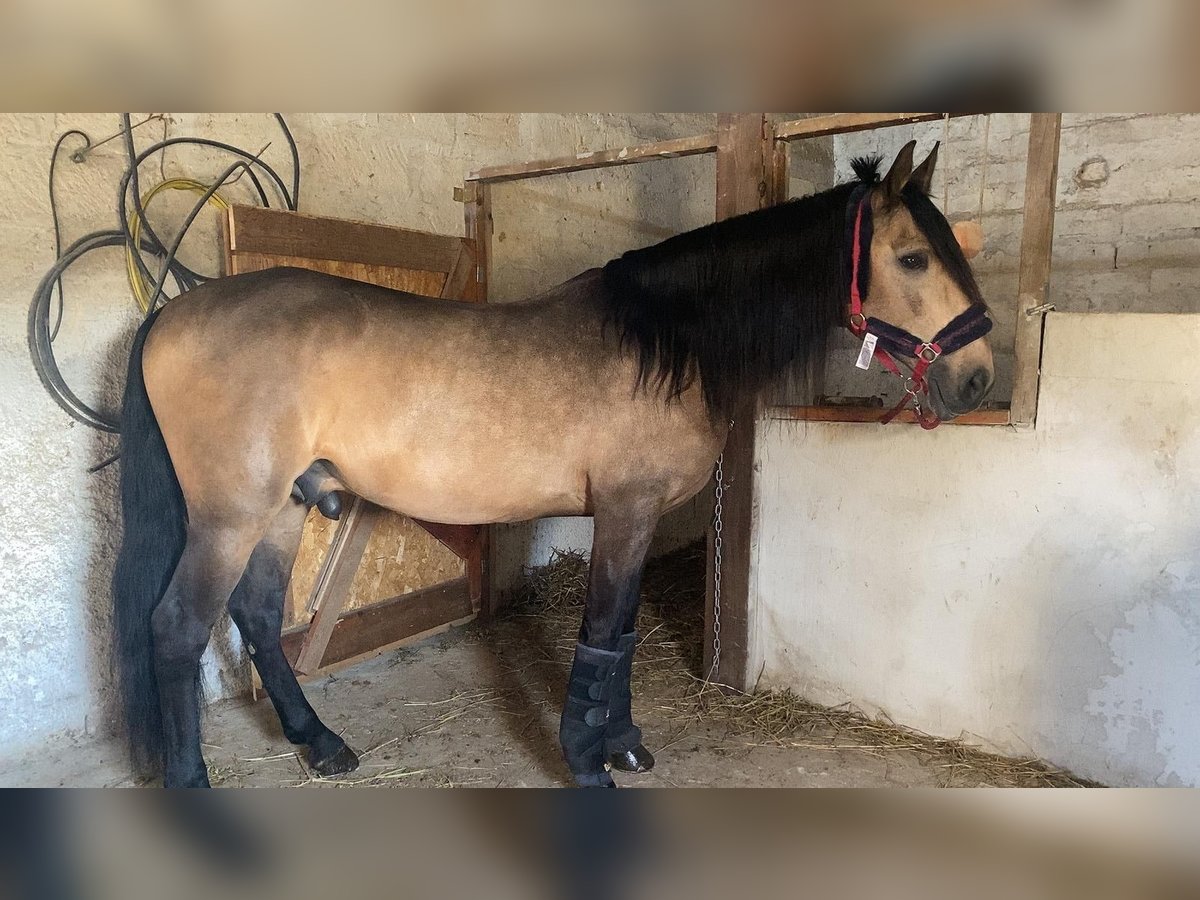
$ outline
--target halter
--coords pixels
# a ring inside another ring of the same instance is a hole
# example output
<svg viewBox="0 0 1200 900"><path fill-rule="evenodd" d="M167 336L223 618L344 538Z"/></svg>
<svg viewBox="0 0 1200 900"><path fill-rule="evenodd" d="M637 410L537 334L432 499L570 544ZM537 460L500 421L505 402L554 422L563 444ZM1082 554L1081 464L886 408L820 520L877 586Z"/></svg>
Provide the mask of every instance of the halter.
<svg viewBox="0 0 1200 900"><path fill-rule="evenodd" d="M868 199L869 185L860 185L852 194L848 205L854 217L847 216L851 232L851 269L848 328L854 335L866 339L868 333L876 338L873 355L886 370L903 379L905 392L900 402L878 421L888 425L911 401L918 423L928 431L940 425L940 418L922 407L921 396L928 398L929 388L925 375L928 369L941 355L951 353L986 335L993 325L983 304L973 304L943 327L930 341L924 341L904 329L882 320L863 315L861 283L869 276L869 253L872 236L872 224ZM916 359L911 373L905 376L896 362L896 356Z"/></svg>

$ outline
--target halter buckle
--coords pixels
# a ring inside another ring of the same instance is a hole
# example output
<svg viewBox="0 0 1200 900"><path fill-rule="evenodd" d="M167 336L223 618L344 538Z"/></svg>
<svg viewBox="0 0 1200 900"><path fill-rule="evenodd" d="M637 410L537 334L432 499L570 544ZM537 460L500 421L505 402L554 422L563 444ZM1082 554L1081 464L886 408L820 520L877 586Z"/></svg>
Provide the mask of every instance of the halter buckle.
<svg viewBox="0 0 1200 900"><path fill-rule="evenodd" d="M852 330L859 331L865 328L866 324L866 317L861 313L852 313L849 317L849 323Z"/></svg>
<svg viewBox="0 0 1200 900"><path fill-rule="evenodd" d="M916 353L918 357L928 363L932 363L939 358L941 351L939 347L931 342L927 342L918 346Z"/></svg>

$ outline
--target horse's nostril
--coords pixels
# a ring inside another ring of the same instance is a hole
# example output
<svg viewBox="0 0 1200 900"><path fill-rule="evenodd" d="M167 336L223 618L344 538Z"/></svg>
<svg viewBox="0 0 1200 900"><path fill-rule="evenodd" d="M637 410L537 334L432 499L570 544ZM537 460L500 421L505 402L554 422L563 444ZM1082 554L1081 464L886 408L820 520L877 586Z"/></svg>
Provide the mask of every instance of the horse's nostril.
<svg viewBox="0 0 1200 900"><path fill-rule="evenodd" d="M984 367L979 367L964 384L960 394L963 405L968 408L973 408L981 402L991 388L993 379L991 371Z"/></svg>

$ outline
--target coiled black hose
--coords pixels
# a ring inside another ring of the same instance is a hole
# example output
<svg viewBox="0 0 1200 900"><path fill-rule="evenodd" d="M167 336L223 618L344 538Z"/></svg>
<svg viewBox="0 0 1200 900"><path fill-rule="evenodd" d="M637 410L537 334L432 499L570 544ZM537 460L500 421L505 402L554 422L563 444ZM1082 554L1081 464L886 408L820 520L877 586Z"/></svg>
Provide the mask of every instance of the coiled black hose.
<svg viewBox="0 0 1200 900"><path fill-rule="evenodd" d="M122 130L129 162L120 182L117 207L118 229L95 231L76 240L64 251L61 247L61 233L54 179L58 157L64 141L71 136L83 137L85 152L94 142L85 132L72 128L57 139L52 152L48 187L55 238L56 261L39 283L30 306L27 327L27 339L33 363L42 384L58 405L73 419L92 428L109 433L119 432L117 415L91 408L70 388L62 374L52 348L62 320L65 301L62 284L63 273L82 256L104 247L127 247L146 280L154 285L149 308L154 309L169 276L182 294L209 278L192 270L177 259L178 249L189 228L214 192L239 168L249 177L263 206L270 206L270 196L254 169L264 173L277 191L286 209L296 210L300 189L300 162L296 143L281 113L273 114L285 137L292 159L292 181L290 190L278 173L255 154L230 144L206 138L178 137L161 140L138 154L133 143L131 119L127 113L122 115ZM203 146L234 155L239 160L229 166L191 210L169 246L154 232L142 210L138 168L150 157L170 147L183 145ZM131 192L134 211L141 224L142 236L136 243L130 230L127 203ZM157 276L152 272L143 254L160 260Z"/></svg>

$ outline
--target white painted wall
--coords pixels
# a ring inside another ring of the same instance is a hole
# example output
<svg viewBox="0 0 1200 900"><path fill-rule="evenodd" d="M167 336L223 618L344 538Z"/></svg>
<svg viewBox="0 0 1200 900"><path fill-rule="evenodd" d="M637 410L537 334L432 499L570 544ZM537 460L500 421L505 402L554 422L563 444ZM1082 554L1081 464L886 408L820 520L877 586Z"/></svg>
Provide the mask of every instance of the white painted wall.
<svg viewBox="0 0 1200 900"><path fill-rule="evenodd" d="M1034 754L1113 785L1200 785L1200 315L1054 314L1048 317L1037 431L947 426L929 434L916 428L771 422L760 424L760 528L753 640L764 686L788 686L821 703L851 702L932 734L973 739L1007 753Z"/></svg>

